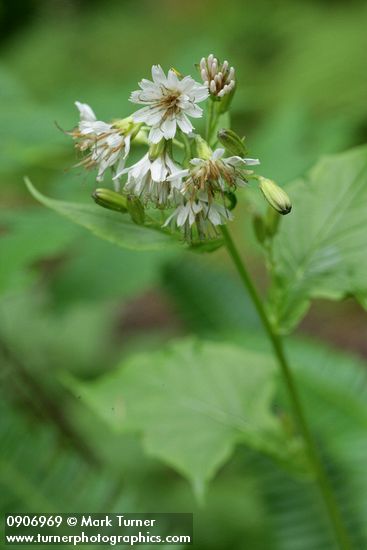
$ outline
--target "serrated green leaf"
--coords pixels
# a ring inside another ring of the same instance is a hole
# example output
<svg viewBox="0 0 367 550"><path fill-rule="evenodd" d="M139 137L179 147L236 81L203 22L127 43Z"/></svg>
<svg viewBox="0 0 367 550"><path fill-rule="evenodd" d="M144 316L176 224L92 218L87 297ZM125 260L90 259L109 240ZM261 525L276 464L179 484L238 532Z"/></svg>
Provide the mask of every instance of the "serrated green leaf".
<svg viewBox="0 0 367 550"><path fill-rule="evenodd" d="M132 357L115 372L93 383L79 384L76 390L107 423L117 430L142 432L145 451L175 468L190 480L196 493L201 496L207 482L230 456L236 444L242 440L256 448L268 448L279 427L271 408L274 386L272 359L260 353L249 351L227 344L186 340L171 346L167 349L153 354L143 354Z"/></svg>
<svg viewBox="0 0 367 550"><path fill-rule="evenodd" d="M28 188L33 197L46 206L65 216L77 224L86 228L99 237L124 248L144 250L156 250L177 244L177 240L163 231L137 225L130 220L126 215L113 211L109 211L94 204L83 204L61 201L49 198L40 193L32 184L28 178L25 181Z"/></svg>
<svg viewBox="0 0 367 550"><path fill-rule="evenodd" d="M277 234L274 238L270 258L273 274L269 305L275 324L284 332L291 330L305 314L312 298L326 298L335 300L352 295L359 297L367 294L367 233L366 228L367 206L367 147L360 147L344 153L323 158L310 173L308 178L294 182L287 186L287 191L291 197L294 207L293 212L283 219Z"/></svg>

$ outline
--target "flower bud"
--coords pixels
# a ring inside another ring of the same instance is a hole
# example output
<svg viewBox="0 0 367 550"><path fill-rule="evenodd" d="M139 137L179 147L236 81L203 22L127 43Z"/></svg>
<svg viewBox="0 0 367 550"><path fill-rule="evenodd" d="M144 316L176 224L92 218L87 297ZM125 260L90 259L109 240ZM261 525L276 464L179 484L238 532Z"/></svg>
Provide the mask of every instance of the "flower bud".
<svg viewBox="0 0 367 550"><path fill-rule="evenodd" d="M145 220L145 213L144 208L141 202L138 198L133 196L129 196L127 200L127 208L132 219L134 223L135 223L139 225L143 225Z"/></svg>
<svg viewBox="0 0 367 550"><path fill-rule="evenodd" d="M127 212L127 198L118 193L109 189L103 188L98 188L93 192L92 197L97 204L105 208L121 212Z"/></svg>
<svg viewBox="0 0 367 550"><path fill-rule="evenodd" d="M207 58L203 57L200 62L199 67L200 72L203 82L207 86L212 97L221 100L227 96L233 95L236 83L235 76L235 72L234 68L229 66L229 62L225 60L222 64L212 53Z"/></svg>
<svg viewBox="0 0 367 550"><path fill-rule="evenodd" d="M246 147L243 141L233 130L229 129L223 129L219 130L217 135L218 139L222 145L226 148L229 153L236 156L244 157L247 153Z"/></svg>
<svg viewBox="0 0 367 550"><path fill-rule="evenodd" d="M209 145L208 144L201 136L197 135L196 137L195 135L195 141L197 153L197 157L204 160L208 160L212 158L213 152Z"/></svg>
<svg viewBox="0 0 367 550"><path fill-rule="evenodd" d="M290 200L286 192L271 180L260 176L259 179L260 188L269 204L278 212L283 215L287 214L291 211L292 207Z"/></svg>

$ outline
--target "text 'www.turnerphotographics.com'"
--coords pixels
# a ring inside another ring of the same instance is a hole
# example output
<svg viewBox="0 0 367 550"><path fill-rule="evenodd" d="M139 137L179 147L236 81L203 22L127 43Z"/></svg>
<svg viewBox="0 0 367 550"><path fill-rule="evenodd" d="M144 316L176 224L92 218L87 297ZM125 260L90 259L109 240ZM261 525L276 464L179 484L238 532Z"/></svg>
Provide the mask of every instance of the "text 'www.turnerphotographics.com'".
<svg viewBox="0 0 367 550"><path fill-rule="evenodd" d="M36 514L7 514L5 518L5 545L71 545L75 546L87 544L118 546L150 545L155 544L185 545L193 543L193 514L185 513L108 514L45 514L40 513Z"/></svg>

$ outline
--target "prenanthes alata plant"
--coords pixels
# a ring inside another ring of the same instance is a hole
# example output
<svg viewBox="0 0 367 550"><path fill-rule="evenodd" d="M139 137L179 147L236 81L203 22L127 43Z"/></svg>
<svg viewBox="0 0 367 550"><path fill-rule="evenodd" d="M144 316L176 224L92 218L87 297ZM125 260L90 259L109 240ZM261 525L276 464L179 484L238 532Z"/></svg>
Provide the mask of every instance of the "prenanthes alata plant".
<svg viewBox="0 0 367 550"><path fill-rule="evenodd" d="M225 245L243 283L249 293L273 348L289 397L294 415L308 455L310 467L319 486L339 547L345 549L350 549L349 538L307 421L278 328L269 316L232 238L227 226L234 217L237 190L252 183L258 186L271 208L272 215L255 219L255 230L260 242L264 243L276 233L281 215L289 214L292 208L290 198L275 182L255 172L260 164L259 159L248 156L245 140L228 127L228 114L237 85L234 68L226 61L221 62L212 55L201 59L197 66L202 83L198 83L190 76L184 76L172 68L166 74L159 65L152 66L152 80L141 79L140 89L131 93L130 102L144 106L130 116L108 122L98 120L90 106L76 101L81 117L77 127L69 133L75 141L76 147L82 158L78 165L95 170L98 183L110 170L113 189L96 188L92 196L97 204L130 217L134 223L179 235L192 246L214 239ZM146 147L139 161L129 159L136 145Z"/></svg>

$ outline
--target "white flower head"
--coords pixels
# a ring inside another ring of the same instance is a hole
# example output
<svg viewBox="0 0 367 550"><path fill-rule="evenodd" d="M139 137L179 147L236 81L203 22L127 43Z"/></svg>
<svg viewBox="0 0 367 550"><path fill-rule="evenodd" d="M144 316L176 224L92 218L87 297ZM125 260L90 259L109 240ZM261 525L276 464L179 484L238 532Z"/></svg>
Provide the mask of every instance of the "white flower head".
<svg viewBox="0 0 367 550"><path fill-rule="evenodd" d="M238 156L224 157L225 150L220 148L211 153L209 147L201 148L208 158L195 158L190 161L190 167L174 174L176 178L184 178L180 186L180 197L178 206L165 222L165 226L174 225L183 229L186 239L192 240L193 229L195 229L200 239L211 238L217 236L216 227L224 224L233 219L232 213L225 204L226 193L235 191L237 187L246 183L246 176L249 172L245 167L259 164L258 159L245 159ZM218 202L219 197L222 203Z"/></svg>
<svg viewBox="0 0 367 550"><path fill-rule="evenodd" d="M132 166L122 170L116 174L115 178L119 178L123 174L128 173L128 179L125 185L124 190L138 197L145 202L151 202L160 206L167 206L171 199L173 198L174 190L179 190L182 184L181 168L175 163L167 152L163 151L162 154L158 155L155 159L151 159L149 153Z"/></svg>
<svg viewBox="0 0 367 550"><path fill-rule="evenodd" d="M83 166L88 169L97 167L97 181L102 181L105 173L109 167L116 171L120 171L123 167L130 149L132 122L126 122L119 126L118 123L112 124L97 120L96 116L91 107L87 104L78 102L75 102L80 114L80 121L77 128L69 133L76 141L76 148L83 153L87 153L82 160L77 166Z"/></svg>
<svg viewBox="0 0 367 550"><path fill-rule="evenodd" d="M175 136L178 126L186 135L193 131L193 127L188 117L201 118L203 110L196 104L207 99L209 93L207 87L198 83L189 76L180 79L174 70L169 70L167 76L159 65L154 65L152 69L152 81L144 79L139 83L141 90L132 92L130 99L133 103L146 105L133 114L133 121L138 122L143 122L150 126L149 140L153 143L158 143L162 138L171 139Z"/></svg>
<svg viewBox="0 0 367 550"><path fill-rule="evenodd" d="M246 176L253 172L246 169L249 166L261 164L258 159L248 158L242 158L238 156L224 157L225 149L219 148L212 153L210 158L195 158L190 161L190 168L182 171L180 175L186 178L182 190L183 195L189 193L192 197L198 192L204 192L210 197L218 192L233 191L238 187L244 186L247 183Z"/></svg>

